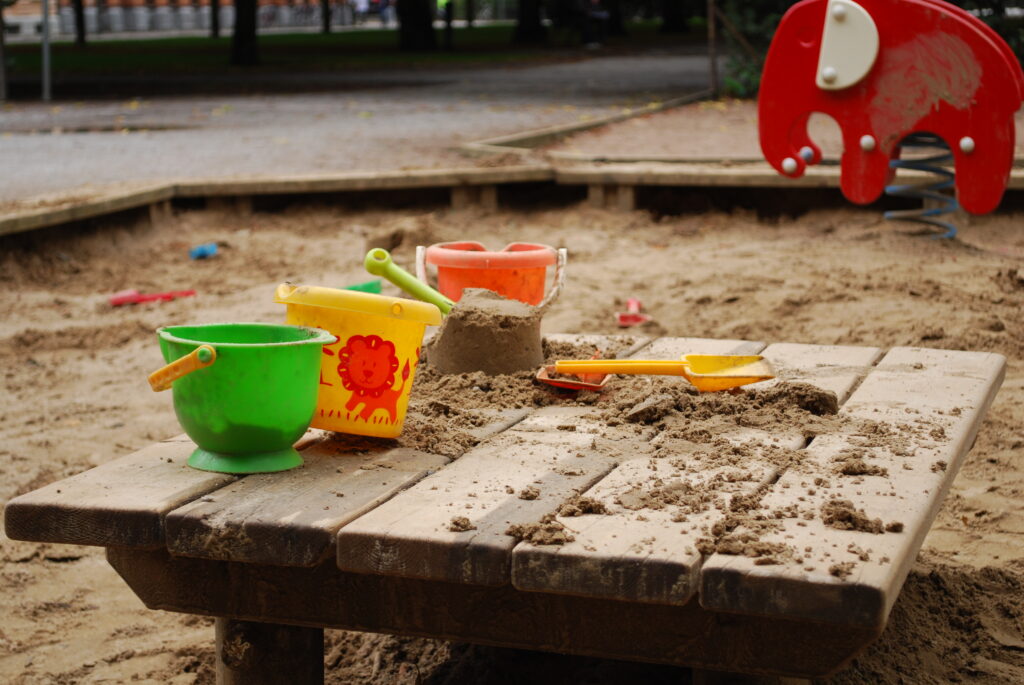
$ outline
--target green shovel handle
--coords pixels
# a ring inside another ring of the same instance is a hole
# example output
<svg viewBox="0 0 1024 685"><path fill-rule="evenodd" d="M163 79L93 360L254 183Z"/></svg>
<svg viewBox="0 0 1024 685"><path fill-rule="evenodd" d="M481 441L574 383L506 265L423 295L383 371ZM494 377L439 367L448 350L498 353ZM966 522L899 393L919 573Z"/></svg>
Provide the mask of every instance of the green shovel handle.
<svg viewBox="0 0 1024 685"><path fill-rule="evenodd" d="M406 292L420 300L433 304L439 308L442 314L447 315L456 303L424 283L394 263L388 251L381 248L375 248L368 252L364 261L364 265L367 271L373 275L383 277Z"/></svg>

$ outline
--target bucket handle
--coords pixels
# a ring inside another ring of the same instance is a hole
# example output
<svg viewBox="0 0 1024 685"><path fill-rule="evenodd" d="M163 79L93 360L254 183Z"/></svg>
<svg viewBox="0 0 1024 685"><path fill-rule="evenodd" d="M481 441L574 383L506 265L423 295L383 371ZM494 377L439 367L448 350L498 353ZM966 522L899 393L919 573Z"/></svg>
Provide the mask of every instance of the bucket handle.
<svg viewBox="0 0 1024 685"><path fill-rule="evenodd" d="M564 284L564 271L567 261L568 253L567 248L562 247L557 250L557 258L556 267L553 284L551 289L537 307L543 310L552 304L559 294Z"/></svg>
<svg viewBox="0 0 1024 685"><path fill-rule="evenodd" d="M415 260L416 276L420 281L429 285L429 281L427 279L427 273L425 261L426 246L418 245L415 252Z"/></svg>
<svg viewBox="0 0 1024 685"><path fill-rule="evenodd" d="M194 371L211 366L217 357L216 349L209 345L201 345L188 354L150 374L148 380L153 390L158 392L170 389L174 381Z"/></svg>

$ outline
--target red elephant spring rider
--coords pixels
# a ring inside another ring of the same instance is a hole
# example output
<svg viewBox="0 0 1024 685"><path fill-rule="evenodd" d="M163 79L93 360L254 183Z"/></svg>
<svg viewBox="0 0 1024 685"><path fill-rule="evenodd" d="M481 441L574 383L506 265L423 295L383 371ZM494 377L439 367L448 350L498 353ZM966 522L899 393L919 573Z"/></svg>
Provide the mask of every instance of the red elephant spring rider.
<svg viewBox="0 0 1024 685"><path fill-rule="evenodd" d="M808 118L815 111L831 116L842 130L841 190L848 200L863 205L877 200L893 177L896 166L935 170L931 167L899 162L901 148L922 135L947 148L959 172L955 178L956 198L965 210L976 215L996 209L1007 185L1013 161L1015 135L1014 116L1024 98L1024 76L1013 52L993 30L968 12L940 0L804 0L791 7L780 23L765 61L759 98L759 136L764 157L779 173L796 178L803 174L807 165L821 162L821 151L807 135Z"/></svg>

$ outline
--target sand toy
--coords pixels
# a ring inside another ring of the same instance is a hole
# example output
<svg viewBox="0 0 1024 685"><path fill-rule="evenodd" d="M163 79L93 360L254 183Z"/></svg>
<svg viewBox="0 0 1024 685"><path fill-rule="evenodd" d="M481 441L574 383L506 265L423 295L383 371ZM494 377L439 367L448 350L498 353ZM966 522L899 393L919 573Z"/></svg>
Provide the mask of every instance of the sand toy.
<svg viewBox="0 0 1024 685"><path fill-rule="evenodd" d="M775 377L771 364L760 355L705 355L691 354L683 356L680 360L611 360L557 361L554 366L555 373L577 374L596 373L636 375L644 374L659 375L676 375L684 377L701 392L721 391L771 379Z"/></svg>
<svg viewBox="0 0 1024 685"><path fill-rule="evenodd" d="M193 468L226 473L253 473L283 471L304 463L293 446L310 424L317 403L317 382L323 346L334 343L337 339L326 331L303 327L255 323L224 323L160 328L157 332L162 353L168 365L150 375L150 385L157 391L172 389L174 408L182 428L198 446L187 461Z"/></svg>
<svg viewBox="0 0 1024 685"><path fill-rule="evenodd" d="M386 279L412 296L436 306L446 316L454 306L455 302L412 275L394 263L389 252L381 248L375 248L368 252L364 261L364 266L369 273Z"/></svg>
<svg viewBox="0 0 1024 685"><path fill-rule="evenodd" d="M113 306L120 306L128 304L136 304L157 301L168 301L182 297L196 296L196 290L185 290L143 294L137 290L131 289L117 292L109 296L109 303Z"/></svg>
<svg viewBox="0 0 1024 685"><path fill-rule="evenodd" d="M828 114L842 129L841 189L846 198L858 204L872 203L884 192L939 202L944 188L955 186L956 200L943 209L929 208L888 216L932 224L947 229L943 237L955 236L956 228L933 217L958 206L975 215L996 209L1008 184L1014 156L1015 114L1024 98L1024 74L1010 47L988 25L963 9L935 0L804 0L791 6L778 25L765 61L758 100L760 144L766 160L785 177L800 178L808 166L822 162L821 150L809 137L806 126L813 112ZM890 186L896 167L939 173L939 184ZM904 147L927 145L948 152L926 160L901 160ZM943 173L946 159L962 174Z"/></svg>
<svg viewBox="0 0 1024 685"><path fill-rule="evenodd" d="M608 380L612 377L610 374L600 373L569 374L555 375L554 367L543 366L539 369L535 377L538 381L551 386L569 390L585 390L599 392L607 385ZM601 359L601 351L597 350L591 359L596 360Z"/></svg>
<svg viewBox="0 0 1024 685"><path fill-rule="evenodd" d="M627 308L626 312L618 312L616 315L616 321L619 327L630 327L642 324L651 320L651 316L642 312L642 304L640 300L635 298L629 298L627 301Z"/></svg>
<svg viewBox="0 0 1024 685"><path fill-rule="evenodd" d="M193 247L189 252L190 259L197 260L206 259L217 256L218 252L218 243L214 242L202 244Z"/></svg>
<svg viewBox="0 0 1024 685"><path fill-rule="evenodd" d="M287 305L286 323L322 328L337 336L337 344L325 346L323 350L316 412L311 423L314 427L340 432L388 438L397 437L401 433L426 326L441 324L441 312L433 304L355 291L284 283L275 291L275 301Z"/></svg>
<svg viewBox="0 0 1024 685"><path fill-rule="evenodd" d="M425 248L421 246L417 248L417 275L421 282L427 283L427 264L436 267L438 290L453 301L459 301L466 288L481 288L490 290L510 299L515 299L527 304L541 306L545 300L545 286L548 267L556 267L552 292L557 292L563 282L567 251L540 244L518 242L509 244L500 251L489 251L481 243L474 241L460 241L435 244Z"/></svg>
<svg viewBox="0 0 1024 685"><path fill-rule="evenodd" d="M373 280L347 286L344 289L348 290L378 294L382 294L382 283L381 279L373 279Z"/></svg>
<svg viewBox="0 0 1024 685"><path fill-rule="evenodd" d="M535 307L516 299L507 298L490 289L470 288L463 290L459 303L455 302L394 264L389 253L385 249L377 248L369 251L365 259L365 267L370 273L384 277L407 292L438 306L446 315L443 325L432 341L428 352L430 363L442 373L453 374L481 371L489 375L506 374L535 369L544 361L540 328L542 316L561 287L559 282L540 305Z"/></svg>

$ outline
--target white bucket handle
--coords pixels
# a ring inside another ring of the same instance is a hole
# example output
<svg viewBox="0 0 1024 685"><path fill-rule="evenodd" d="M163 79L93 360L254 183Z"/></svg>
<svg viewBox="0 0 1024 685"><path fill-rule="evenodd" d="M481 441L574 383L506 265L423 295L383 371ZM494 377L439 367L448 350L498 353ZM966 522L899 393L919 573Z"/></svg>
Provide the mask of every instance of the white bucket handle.
<svg viewBox="0 0 1024 685"><path fill-rule="evenodd" d="M562 247L557 249L557 259L554 280L551 290L547 294L538 306L542 310L547 308L558 296L564 284L565 270L568 253L567 248Z"/></svg>
<svg viewBox="0 0 1024 685"><path fill-rule="evenodd" d="M416 277L422 282L429 285L427 278L427 272L425 262L426 246L419 245L416 247L415 258L415 263Z"/></svg>

